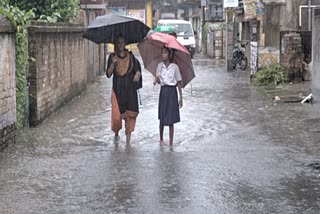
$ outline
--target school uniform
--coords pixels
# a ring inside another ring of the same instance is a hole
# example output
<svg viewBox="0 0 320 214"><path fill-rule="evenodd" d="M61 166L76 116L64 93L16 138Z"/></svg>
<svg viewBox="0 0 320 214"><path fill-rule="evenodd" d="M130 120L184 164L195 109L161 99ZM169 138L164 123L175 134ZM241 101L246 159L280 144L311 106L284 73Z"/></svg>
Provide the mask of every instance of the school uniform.
<svg viewBox="0 0 320 214"><path fill-rule="evenodd" d="M164 62L160 62L158 65L156 75L159 78L161 87L159 98L158 111L158 118L160 121L160 125L167 126L172 125L175 123L180 122L180 117L178 100L177 87L177 82L182 80L181 75L179 68L176 64L172 63L171 62L167 68Z"/></svg>

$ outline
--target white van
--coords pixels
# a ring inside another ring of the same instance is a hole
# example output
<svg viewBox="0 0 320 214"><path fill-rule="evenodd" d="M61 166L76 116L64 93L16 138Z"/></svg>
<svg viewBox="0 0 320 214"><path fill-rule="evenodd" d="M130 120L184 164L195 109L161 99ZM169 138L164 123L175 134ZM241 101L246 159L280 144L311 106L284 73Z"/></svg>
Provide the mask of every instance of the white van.
<svg viewBox="0 0 320 214"><path fill-rule="evenodd" d="M193 28L190 22L188 21L176 19L160 19L159 21L158 19L157 27L162 26L170 26L175 28L175 31L177 35L177 40L188 49L192 57L195 53L195 38Z"/></svg>

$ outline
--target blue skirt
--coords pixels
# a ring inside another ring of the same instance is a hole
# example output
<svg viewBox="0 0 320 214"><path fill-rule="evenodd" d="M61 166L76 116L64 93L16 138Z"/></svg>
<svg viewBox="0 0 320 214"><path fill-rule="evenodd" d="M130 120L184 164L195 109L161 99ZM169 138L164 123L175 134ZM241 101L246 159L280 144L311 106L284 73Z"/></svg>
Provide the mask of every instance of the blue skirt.
<svg viewBox="0 0 320 214"><path fill-rule="evenodd" d="M165 126L173 125L175 123L180 122L180 117L178 99L177 90L176 86L170 86L164 85L166 86L161 86L158 109L158 118L160 121L160 125Z"/></svg>

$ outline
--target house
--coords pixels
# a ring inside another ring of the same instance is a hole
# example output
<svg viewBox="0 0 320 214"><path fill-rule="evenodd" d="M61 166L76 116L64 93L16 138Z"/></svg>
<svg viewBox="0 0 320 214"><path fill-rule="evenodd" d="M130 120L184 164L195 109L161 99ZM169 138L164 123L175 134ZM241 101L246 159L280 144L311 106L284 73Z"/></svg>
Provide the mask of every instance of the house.
<svg viewBox="0 0 320 214"><path fill-rule="evenodd" d="M234 14L234 30L240 33L241 40L250 42L251 46L248 50L248 54L251 62L251 71L252 75L259 67L270 64L279 63L286 66L290 79L295 80L304 80L303 65L311 62L311 21L308 10L308 6L309 0L294 1L288 0L242 0L243 6L233 10ZM310 9L320 4L320 0L313 0ZM252 45L256 43L257 54L252 52ZM256 64L256 68L252 68L252 64Z"/></svg>
<svg viewBox="0 0 320 214"><path fill-rule="evenodd" d="M146 10L145 12L146 5L146 1L144 0L109 0L107 1L106 2L107 6L106 7L107 13L119 14L132 16L136 18L145 23L146 23Z"/></svg>
<svg viewBox="0 0 320 214"><path fill-rule="evenodd" d="M78 19L78 23L83 24L86 26L88 26L97 16L104 15L106 12L106 5L105 0L80 0L80 13Z"/></svg>
<svg viewBox="0 0 320 214"><path fill-rule="evenodd" d="M184 8L184 19L189 21L192 23L196 38L196 48L197 52L201 52L208 55L212 57L221 58L223 57L223 32L222 34L223 28L221 24L224 22L223 0L210 0L206 1L196 0L181 0L180 5L181 8Z"/></svg>

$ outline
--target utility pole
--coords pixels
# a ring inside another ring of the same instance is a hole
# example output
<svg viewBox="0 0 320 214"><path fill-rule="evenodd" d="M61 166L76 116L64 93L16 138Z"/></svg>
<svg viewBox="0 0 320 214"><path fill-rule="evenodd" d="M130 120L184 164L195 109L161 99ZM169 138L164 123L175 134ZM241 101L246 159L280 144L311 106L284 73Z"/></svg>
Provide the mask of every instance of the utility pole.
<svg viewBox="0 0 320 214"><path fill-rule="evenodd" d="M205 49L206 45L204 39L205 35L204 37L205 29L204 31L205 27L205 6L202 6L202 53L206 53L206 47Z"/></svg>
<svg viewBox="0 0 320 214"><path fill-rule="evenodd" d="M308 0L308 31L311 31L311 0Z"/></svg>
<svg viewBox="0 0 320 214"><path fill-rule="evenodd" d="M228 9L226 10L225 11L225 19L226 23L225 30L225 67L226 71L232 71L233 69L232 56L233 58L233 45L234 47L233 40L233 14L232 10Z"/></svg>
<svg viewBox="0 0 320 214"><path fill-rule="evenodd" d="M204 30L205 22L205 6L202 6L202 27Z"/></svg>
<svg viewBox="0 0 320 214"><path fill-rule="evenodd" d="M203 53L207 52L206 51L206 45L204 40L205 34L204 35L205 31L204 33L205 25L205 8L207 5L207 0L201 0L202 14L202 31L201 38L202 48L201 48Z"/></svg>
<svg viewBox="0 0 320 214"><path fill-rule="evenodd" d="M228 71L233 70L233 65L232 61L233 53L233 47L234 43L233 38L233 13L232 8L235 8L239 6L239 1L237 0L227 0L229 1L224 1L224 6L223 4L225 16L225 44L224 48L225 58L225 70Z"/></svg>

